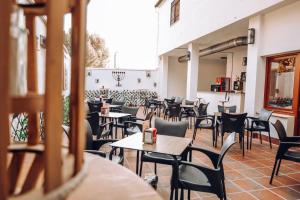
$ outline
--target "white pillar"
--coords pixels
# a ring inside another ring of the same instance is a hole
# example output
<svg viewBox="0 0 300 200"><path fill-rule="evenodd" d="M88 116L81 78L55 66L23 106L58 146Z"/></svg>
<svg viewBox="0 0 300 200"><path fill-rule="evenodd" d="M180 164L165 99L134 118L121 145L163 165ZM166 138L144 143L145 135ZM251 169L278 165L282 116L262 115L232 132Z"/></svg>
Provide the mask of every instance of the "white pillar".
<svg viewBox="0 0 300 200"><path fill-rule="evenodd" d="M187 74L187 84L186 95L186 99L191 100L195 100L197 99L197 95L198 77L198 72L199 58L198 45L196 44L191 43L188 45L188 49L190 53L190 60L188 61Z"/></svg>
<svg viewBox="0 0 300 200"><path fill-rule="evenodd" d="M168 61L168 56L164 55L165 56L161 56L160 65L160 71L159 69L160 75L160 97L163 98L167 98L168 90L168 65L169 59Z"/></svg>
<svg viewBox="0 0 300 200"><path fill-rule="evenodd" d="M249 28L255 28L255 44L248 44L247 63L246 83L245 98L245 111L250 115L254 115L257 111L258 113L263 106L264 97L265 79L265 62L263 58L262 59L260 55L261 43L260 45L262 32L263 30L262 18L260 15L254 17L249 20Z"/></svg>

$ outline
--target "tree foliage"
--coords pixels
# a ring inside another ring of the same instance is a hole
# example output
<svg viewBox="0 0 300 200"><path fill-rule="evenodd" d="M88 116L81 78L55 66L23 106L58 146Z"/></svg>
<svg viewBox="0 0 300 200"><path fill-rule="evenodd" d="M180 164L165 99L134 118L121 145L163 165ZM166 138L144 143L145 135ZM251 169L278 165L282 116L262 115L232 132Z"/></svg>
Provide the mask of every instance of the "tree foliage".
<svg viewBox="0 0 300 200"><path fill-rule="evenodd" d="M104 68L108 61L109 55L108 49L106 48L104 39L102 39L99 35L95 34L91 34L87 33L86 36L86 47L85 66L88 67ZM66 33L65 32L64 42L66 49L70 56L71 54L71 30L68 31L70 32Z"/></svg>

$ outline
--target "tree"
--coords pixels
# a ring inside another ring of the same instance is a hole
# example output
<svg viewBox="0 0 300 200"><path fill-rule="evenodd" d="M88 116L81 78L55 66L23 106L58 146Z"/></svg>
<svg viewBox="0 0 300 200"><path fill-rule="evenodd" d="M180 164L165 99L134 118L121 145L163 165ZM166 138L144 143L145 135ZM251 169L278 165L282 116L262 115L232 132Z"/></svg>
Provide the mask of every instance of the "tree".
<svg viewBox="0 0 300 200"><path fill-rule="evenodd" d="M85 66L88 67L104 68L108 61L109 55L108 49L105 46L105 41L99 35L95 34L91 34L87 33L86 36L86 47ZM69 32L65 34L64 40L64 44L69 55L71 55L71 30L69 30Z"/></svg>

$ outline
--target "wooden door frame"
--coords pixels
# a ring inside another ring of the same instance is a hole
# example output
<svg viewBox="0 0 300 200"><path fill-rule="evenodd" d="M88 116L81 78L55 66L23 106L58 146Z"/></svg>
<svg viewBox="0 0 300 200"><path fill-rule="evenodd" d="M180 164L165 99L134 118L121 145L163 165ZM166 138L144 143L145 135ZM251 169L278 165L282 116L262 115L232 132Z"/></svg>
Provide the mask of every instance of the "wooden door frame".
<svg viewBox="0 0 300 200"><path fill-rule="evenodd" d="M277 55L275 56L267 57L266 62L266 68L265 83L264 104L264 108L274 111L274 113L277 113L291 115L295 117L294 124L294 135L300 135L300 133L298 129L298 123L299 113L300 89L300 52L296 52L294 53L290 53ZM276 108L269 106L268 103L269 98L268 97L269 93L270 71L270 62L275 58L286 56L294 56L292 55L296 56L295 67L294 83L293 94L293 100L292 109L288 109Z"/></svg>

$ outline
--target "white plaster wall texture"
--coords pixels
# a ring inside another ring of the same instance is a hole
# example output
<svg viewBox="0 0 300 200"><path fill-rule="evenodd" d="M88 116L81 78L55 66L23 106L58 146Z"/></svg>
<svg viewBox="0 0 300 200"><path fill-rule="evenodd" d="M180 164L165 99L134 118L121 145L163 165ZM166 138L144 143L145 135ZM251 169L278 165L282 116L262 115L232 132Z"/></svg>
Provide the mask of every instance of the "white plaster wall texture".
<svg viewBox="0 0 300 200"><path fill-rule="evenodd" d="M120 71L125 71L125 76L124 80L121 81L121 87L117 87L117 81L113 78L112 73L112 72L117 70L115 69L105 69L87 68L86 71L86 90L96 90L102 88L104 85L104 88L108 88L114 90L128 90L147 89L153 91L157 91L158 93L159 85L159 77L158 70L140 70L120 69ZM146 77L146 72L150 72L151 77ZM138 82L138 78L140 78L142 82L138 83ZM91 74L91 76L88 76L89 71ZM155 88L154 83L156 83L156 87ZM98 83L95 81L98 80Z"/></svg>
<svg viewBox="0 0 300 200"><path fill-rule="evenodd" d="M158 39L158 54L161 55L173 49L181 46L221 28L248 17L263 10L283 2L285 0L263 0L265 1L257 0L228 0L224 1L214 0L182 0L180 3L180 18L178 22L170 26L170 9L172 0L166 0L158 7L158 19L159 17L158 28L159 32Z"/></svg>
<svg viewBox="0 0 300 200"><path fill-rule="evenodd" d="M226 60L216 59L201 59L201 57L199 61L198 80L198 91L210 91L211 89L211 84L214 84L216 79L216 77L225 76L226 72Z"/></svg>
<svg viewBox="0 0 300 200"><path fill-rule="evenodd" d="M167 97L177 96L184 97L184 99L186 95L187 79L187 63L180 63L177 61L177 57L169 57L168 77L168 91L167 89L168 94Z"/></svg>

